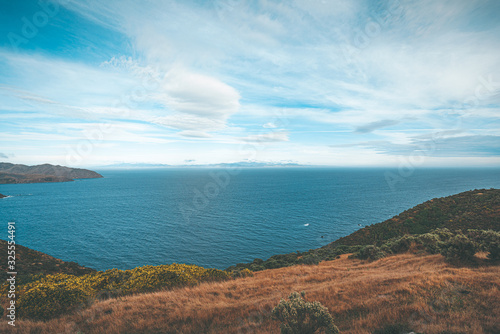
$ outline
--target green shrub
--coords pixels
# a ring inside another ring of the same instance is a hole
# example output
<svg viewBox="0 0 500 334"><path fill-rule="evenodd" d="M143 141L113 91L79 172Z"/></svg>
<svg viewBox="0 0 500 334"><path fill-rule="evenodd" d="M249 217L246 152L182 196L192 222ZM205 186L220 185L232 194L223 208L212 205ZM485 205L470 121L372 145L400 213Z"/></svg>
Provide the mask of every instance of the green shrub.
<svg viewBox="0 0 500 334"><path fill-rule="evenodd" d="M458 232L455 236L444 242L440 242L440 253L445 257L447 261L453 262L460 261L460 262L467 261L472 261L477 250L476 243L463 234Z"/></svg>
<svg viewBox="0 0 500 334"><path fill-rule="evenodd" d="M196 279L196 282L194 283L198 283L202 281L223 281L228 279L232 276L229 272L222 270L211 268L204 270Z"/></svg>
<svg viewBox="0 0 500 334"><path fill-rule="evenodd" d="M314 254L309 254L302 257L299 261L300 264L312 265L316 265L320 263L321 262L321 258L317 255L313 253Z"/></svg>
<svg viewBox="0 0 500 334"><path fill-rule="evenodd" d="M424 246L425 250L431 254L436 254L440 252L440 248L439 245L442 240L438 234L434 233L430 232L432 233L427 233L420 235L418 235L415 239L416 243Z"/></svg>
<svg viewBox="0 0 500 334"><path fill-rule="evenodd" d="M244 269L240 272L241 277L253 277L254 275L252 271L246 268Z"/></svg>
<svg viewBox="0 0 500 334"><path fill-rule="evenodd" d="M374 245L369 245L365 246L355 253L353 257L360 259L376 260L385 257L387 254L380 248Z"/></svg>
<svg viewBox="0 0 500 334"><path fill-rule="evenodd" d="M488 252L488 257L492 260L500 260L500 232L495 231L491 230L468 230L468 235L470 239L477 243L478 250Z"/></svg>
<svg viewBox="0 0 500 334"><path fill-rule="evenodd" d="M39 284L24 292L19 298L18 304L19 316L40 320L45 320L65 314L72 311L87 301L88 295L81 289L63 284L51 285L47 285Z"/></svg>
<svg viewBox="0 0 500 334"><path fill-rule="evenodd" d="M340 246L331 247L330 249L337 255L349 253L353 253L357 251L364 246L356 245L356 246L338 245Z"/></svg>
<svg viewBox="0 0 500 334"><path fill-rule="evenodd" d="M259 265L255 264L251 263L253 264L250 264L248 269L252 271L261 271L265 269L266 268L262 265Z"/></svg>
<svg viewBox="0 0 500 334"><path fill-rule="evenodd" d="M322 305L318 302L308 302L301 298L305 295L304 291L300 296L298 292L292 292L288 298L288 301L283 299L280 302L272 311L273 316L281 322L280 328L282 334L312 334L322 330L328 334L336 334L340 332L334 323L333 319L329 313L327 308Z"/></svg>
<svg viewBox="0 0 500 334"><path fill-rule="evenodd" d="M407 252L410 248L412 244L416 242L415 237L413 236L408 235L404 235L404 236L392 241L388 243L389 249L390 247L391 252L396 254L399 253Z"/></svg>
<svg viewBox="0 0 500 334"><path fill-rule="evenodd" d="M486 245L486 248L489 253L488 256L491 260L496 260L494 261L500 260L500 232L488 231L491 235L492 240Z"/></svg>
<svg viewBox="0 0 500 334"><path fill-rule="evenodd" d="M254 275L252 271L247 268L245 268L241 270L236 270L232 272L232 277L234 278L243 277L241 278L247 277L251 277Z"/></svg>
<svg viewBox="0 0 500 334"><path fill-rule="evenodd" d="M279 268L283 267L283 265L277 261L273 259L272 259L265 261L264 266L265 269L272 269Z"/></svg>
<svg viewBox="0 0 500 334"><path fill-rule="evenodd" d="M453 237L457 232L453 232L446 228L439 228L429 232L436 235L437 235L441 241L445 241Z"/></svg>

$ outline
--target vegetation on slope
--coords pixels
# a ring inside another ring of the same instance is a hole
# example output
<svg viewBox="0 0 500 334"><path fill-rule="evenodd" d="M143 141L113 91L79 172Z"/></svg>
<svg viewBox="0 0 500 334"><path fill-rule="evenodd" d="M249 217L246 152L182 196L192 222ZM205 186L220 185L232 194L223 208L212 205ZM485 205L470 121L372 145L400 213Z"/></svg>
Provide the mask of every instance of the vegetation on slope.
<svg viewBox="0 0 500 334"><path fill-rule="evenodd" d="M271 256L268 260L256 259L250 263L239 263L226 269L232 272L237 273L245 270L256 271L286 267L303 264L310 265L316 265L322 261L334 260L343 254L354 253L353 256L362 259L376 260L389 255L403 253L413 249L432 254L440 253L446 257L447 261L464 264L474 264L474 254L478 252L486 252L491 263L498 263L500 255L500 233L492 230L482 230L452 231L445 229L437 229L425 234L407 235L390 239L379 245L365 245L325 247L302 252Z"/></svg>
<svg viewBox="0 0 500 334"><path fill-rule="evenodd" d="M379 244L389 239L407 234L423 234L438 228L447 228L452 231L472 229L500 231L500 189L482 189L469 191L446 197L432 199L416 206L386 221L363 228L347 236L334 241L330 246L348 245L346 246L358 245Z"/></svg>
<svg viewBox="0 0 500 334"><path fill-rule="evenodd" d="M482 189L465 192L442 198L432 199L406 211L386 221L363 228L349 235L318 249L312 249L308 251L275 255L266 260L256 259L250 263L239 263L226 269L232 271L247 269L254 271L284 267L302 264L317 264L321 261L332 260L342 254L358 252L367 245L374 245L379 247L389 240L401 237L405 235L418 235L428 233L439 228L447 228L450 232L455 233L460 230L466 231L470 229L500 231L500 189Z"/></svg>
<svg viewBox="0 0 500 334"><path fill-rule="evenodd" d="M123 270L113 269L102 272L94 272L81 276L70 275L66 274L42 275L35 276L29 283L19 283L16 287L18 294L17 300L19 316L34 319L46 320L74 310L74 309L86 307L97 299L121 296L137 293L151 292L169 288L197 284L201 282L226 280L231 277L229 273L221 270L204 268L199 266L174 263L170 265L150 266L137 267L131 270ZM0 292L6 297L9 286L5 282L1 287Z"/></svg>
<svg viewBox="0 0 500 334"><path fill-rule="evenodd" d="M476 261L475 254L479 252L485 253L492 264L497 263L500 259L500 233L492 230L474 230L470 229L465 232L459 231L452 231L446 229L437 229L428 233L417 235L405 235L401 237L390 239L380 246L372 245L365 245L351 256L361 259L367 259L374 260L382 258L388 255L407 252L411 250L425 252L432 254L441 253L447 261L457 264L475 264Z"/></svg>
<svg viewBox="0 0 500 334"><path fill-rule="evenodd" d="M466 333L487 334L499 333L500 303L500 266L457 267L448 264L441 255L417 255L408 253L391 256L372 262L348 258L346 254L333 261L326 261L314 266L297 266L257 272L251 277L228 281L207 283L147 294L134 295L97 301L88 308L48 321L34 321L19 319L16 323L16 333L111 333L218 333L279 333L279 322L272 317L271 310L294 291L305 291L308 300L319 302L328 309L341 333L347 334L396 333L410 332L431 334L454 333ZM0 322L0 332L8 332L12 329L5 322Z"/></svg>

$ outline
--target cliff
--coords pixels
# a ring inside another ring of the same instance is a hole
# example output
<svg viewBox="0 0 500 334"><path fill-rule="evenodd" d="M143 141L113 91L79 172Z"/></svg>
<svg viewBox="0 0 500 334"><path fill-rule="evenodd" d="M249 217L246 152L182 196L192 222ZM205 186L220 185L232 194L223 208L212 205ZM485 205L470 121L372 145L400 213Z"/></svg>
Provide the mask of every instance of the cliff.
<svg viewBox="0 0 500 334"><path fill-rule="evenodd" d="M0 184L25 183L57 182L64 182L71 181L75 179L98 178L103 178L100 174L90 170L77 168L71 168L57 165L45 164L33 166L29 166L20 164L4 163L0 163Z"/></svg>

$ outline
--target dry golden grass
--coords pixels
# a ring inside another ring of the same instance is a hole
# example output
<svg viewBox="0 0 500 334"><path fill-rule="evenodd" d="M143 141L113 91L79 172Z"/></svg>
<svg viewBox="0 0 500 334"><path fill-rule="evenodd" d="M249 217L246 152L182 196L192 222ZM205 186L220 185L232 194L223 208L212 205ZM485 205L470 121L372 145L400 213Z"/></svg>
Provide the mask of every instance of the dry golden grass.
<svg viewBox="0 0 500 334"><path fill-rule="evenodd" d="M416 332L435 333L447 332L458 333L500 333L500 291L500 266L463 267L459 268L446 264L441 255L425 255L404 254L388 257L372 263L349 258L345 255L335 261L323 262L316 266L298 266L258 272L252 277L217 283L205 283L198 286L108 300L94 303L91 307L61 318L45 322L17 321L15 331L4 320L0 325L0 332L29 333L243 333L279 333L279 324L271 318L270 311L282 298L286 297L293 291L305 291L307 300L320 302L328 308L342 333L370 333L389 324L406 323Z"/></svg>

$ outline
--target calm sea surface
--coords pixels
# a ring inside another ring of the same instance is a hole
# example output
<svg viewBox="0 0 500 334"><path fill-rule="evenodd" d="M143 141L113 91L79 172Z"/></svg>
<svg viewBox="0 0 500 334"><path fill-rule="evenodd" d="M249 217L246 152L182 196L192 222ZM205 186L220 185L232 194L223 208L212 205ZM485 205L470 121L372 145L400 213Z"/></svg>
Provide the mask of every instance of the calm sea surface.
<svg viewBox="0 0 500 334"><path fill-rule="evenodd" d="M319 247L367 225L383 221L413 206L432 198L445 196L477 188L500 188L500 169L423 169L404 176L391 189L384 175L389 171L399 176L398 170L376 169L277 168L242 169L237 175L230 175L226 169L200 169L115 170L98 170L105 178L62 183L0 185L0 193L12 196L0 200L1 239L7 239L7 221L16 221L16 241L20 244L49 254L58 258L101 270L113 268L126 269L148 264L155 265L177 262L224 269L234 263L250 261L257 257L265 259L275 254L306 250Z"/></svg>

